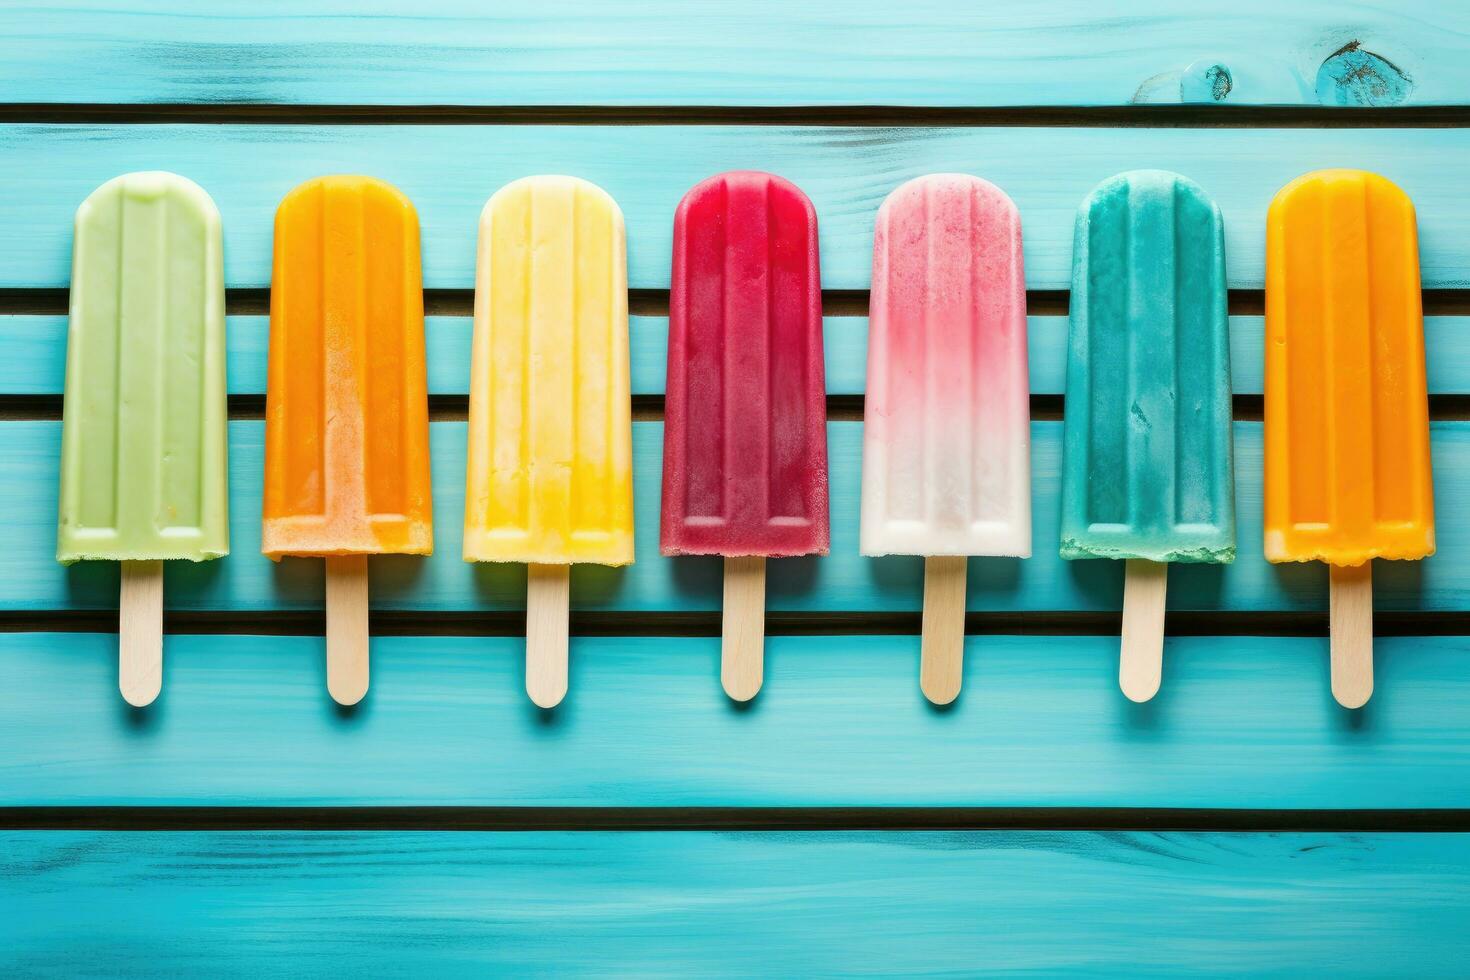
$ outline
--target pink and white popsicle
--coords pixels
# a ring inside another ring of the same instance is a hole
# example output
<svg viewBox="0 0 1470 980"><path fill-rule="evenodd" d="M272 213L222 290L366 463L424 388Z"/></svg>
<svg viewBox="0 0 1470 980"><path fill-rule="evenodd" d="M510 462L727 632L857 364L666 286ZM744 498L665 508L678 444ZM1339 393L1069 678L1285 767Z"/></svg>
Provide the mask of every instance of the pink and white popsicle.
<svg viewBox="0 0 1470 980"><path fill-rule="evenodd" d="M868 556L917 555L926 557L922 689L933 702L946 704L959 694L962 667L966 556L1030 556L1031 543L1029 449L1029 404L1024 277L1020 218L1014 203L996 185L969 175L939 174L914 179L891 193L880 209L875 230L862 479L861 553Z"/></svg>

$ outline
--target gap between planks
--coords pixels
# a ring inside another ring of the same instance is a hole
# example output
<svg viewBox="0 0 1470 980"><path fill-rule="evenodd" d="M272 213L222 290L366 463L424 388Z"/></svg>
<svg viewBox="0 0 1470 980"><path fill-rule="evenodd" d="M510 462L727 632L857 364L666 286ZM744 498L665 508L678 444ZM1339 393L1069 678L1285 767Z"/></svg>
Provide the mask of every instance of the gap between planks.
<svg viewBox="0 0 1470 980"><path fill-rule="evenodd" d="M268 103L0 103L0 124L137 124L382 125L667 126L671 125L814 126L860 128L933 127L1206 128L1470 128L1470 106L1353 107L1160 104L1109 106L918 107L914 106L546 106L444 105L393 106L328 104L302 105Z"/></svg>
<svg viewBox="0 0 1470 980"><path fill-rule="evenodd" d="M62 315L68 312L68 290L64 288L8 288L0 288L0 315ZM473 289L424 289L424 311L426 316L471 316L473 312ZM1424 316L1447 316L1470 315L1470 289L1430 288L1421 291ZM823 315L831 317L861 317L869 315L869 294L867 290L824 290L822 294ZM269 315L269 288L236 287L226 290L226 315ZM1069 292L1065 290L1037 290L1027 290L1027 314L1031 316L1063 316L1069 313ZM669 312L669 290L636 288L629 290L629 311L630 315L667 316ZM1264 291L1259 289L1233 289L1228 292L1228 313L1232 316L1259 316L1264 314Z"/></svg>
<svg viewBox="0 0 1470 980"><path fill-rule="evenodd" d="M259 831L286 830L331 832L393 830L420 831L786 831L809 832L893 830L1246 832L1269 833L1305 832L1380 833L1470 832L1470 809L1390 810L1326 810L1098 808L738 807L384 807L255 807L207 806L36 806L0 808L0 831Z"/></svg>
<svg viewBox="0 0 1470 980"><path fill-rule="evenodd" d="M1164 619L1167 637L1191 636L1328 636L1328 612L1236 611L1169 611ZM164 634L203 635L324 636L323 612L260 609L249 611L165 611ZM526 616L520 611L420 611L376 610L369 612L371 636L524 636ZM716 637L722 635L720 610L692 612L572 611L569 618L571 636ZM1041 611L967 612L965 619L965 635L1074 636L1117 636L1121 625L1121 612ZM919 635L921 612L790 612L777 610L766 613L767 636L830 636ZM33 610L0 612L0 633L116 633L116 609L91 610ZM1470 611L1377 611L1373 623L1375 636L1470 636Z"/></svg>
<svg viewBox="0 0 1470 980"><path fill-rule="evenodd" d="M8 289L0 289L0 315L64 315L67 310L67 289ZM62 400L60 393L48 395L0 395L0 421L53 421L61 418ZM1470 316L1470 290L1431 289L1422 291L1425 316ZM473 292L469 290L425 290L425 316L468 316L472 314ZM823 292L824 316L867 316L869 299L867 290L832 290ZM1436 421L1470 421L1470 394L1436 394L1429 397L1429 417ZM269 289L228 289L227 313L231 315L266 315L269 311ZM1068 313L1069 295L1065 290L1028 290L1028 316L1064 316ZM464 421L468 415L467 395L430 395L429 402L430 419L437 421ZM668 316L668 290L630 290L630 314L648 316ZM831 421L862 421L864 407L862 395L837 395L827 398L827 415ZM237 420L256 420L264 418L265 397L258 394L238 394L229 396L229 418ZM1262 315L1265 295L1259 290L1231 290L1228 306L1231 316ZM1060 394L1040 394L1031 396L1032 421L1055 421L1063 419L1064 401ZM1233 399L1233 418L1238 421L1262 421L1264 400L1260 394L1236 394ZM665 401L658 395L633 395L632 412L635 421L662 421Z"/></svg>
<svg viewBox="0 0 1470 980"><path fill-rule="evenodd" d="M0 395L0 421L59 421L62 417L63 395ZM1470 394L1433 394L1428 397L1428 413L1430 421L1470 421ZM862 394L829 395L826 401L826 420L837 422L862 422L866 403ZM428 395L429 420L433 422L466 420L468 416L468 395ZM232 420L262 420L265 416L265 396L257 394L228 395L228 418ZM1030 398L1030 419L1035 422L1064 420L1065 398L1059 394L1032 394ZM632 420L640 422L660 422L664 420L665 400L663 395L632 395L631 400ZM1232 419L1241 422L1262 422L1264 415L1263 395L1243 394L1232 396Z"/></svg>

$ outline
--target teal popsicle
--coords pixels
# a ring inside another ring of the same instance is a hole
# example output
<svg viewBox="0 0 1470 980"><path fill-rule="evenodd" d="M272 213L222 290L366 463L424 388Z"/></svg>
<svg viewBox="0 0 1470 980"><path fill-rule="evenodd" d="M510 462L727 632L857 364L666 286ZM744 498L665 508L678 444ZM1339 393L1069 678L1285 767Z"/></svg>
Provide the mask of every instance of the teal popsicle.
<svg viewBox="0 0 1470 980"><path fill-rule="evenodd" d="M1098 185L1081 204L1075 227L1065 424L1060 555L1064 558L1131 559L1124 611L1125 661L1131 611L1147 616L1146 632L1155 628L1161 656L1165 562L1233 562L1235 551L1228 319L1222 218L1216 205L1198 185L1176 174L1152 169L1119 174ZM1139 677L1130 691L1125 662L1124 687L1129 696L1145 701L1158 686L1157 672Z"/></svg>

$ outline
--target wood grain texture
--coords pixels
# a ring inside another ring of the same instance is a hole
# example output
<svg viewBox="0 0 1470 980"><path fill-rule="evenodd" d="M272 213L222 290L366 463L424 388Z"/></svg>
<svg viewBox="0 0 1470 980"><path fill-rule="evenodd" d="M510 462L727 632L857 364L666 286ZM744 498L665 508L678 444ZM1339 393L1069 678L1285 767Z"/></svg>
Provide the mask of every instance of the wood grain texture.
<svg viewBox="0 0 1470 980"><path fill-rule="evenodd" d="M357 704L366 695L370 680L369 633L369 581L368 560L364 555L328 557L324 559L327 685L328 691L338 704L347 707Z"/></svg>
<svg viewBox="0 0 1470 980"><path fill-rule="evenodd" d="M870 277L873 222L879 204L893 188L909 178L932 172L974 172L999 185L1017 203L1023 222L1028 287L1066 288L1070 280L1074 211L1093 185L1119 171L1146 166L1176 171L1200 183L1224 214L1229 281L1232 287L1257 288L1263 284L1264 216L1273 194L1291 178L1320 167L1349 165L1381 173L1403 187L1418 208L1423 282L1428 288L1470 285L1470 201L1449 162L1470 156L1470 129L1266 130L760 127L716 126L374 126L0 125L0 181L7 189L7 233L0 241L0 287L62 287L69 279L73 213L81 199L117 173L167 164L209 191L222 215L227 286L260 287L268 284L273 214L284 194L302 180L322 173L369 172L396 185L415 203L422 223L423 283L428 288L471 288L477 215L492 192L512 179L534 173L570 173L593 181L613 195L627 218L629 286L662 289L669 283L673 213L680 198L695 182L733 166L769 170L794 181L810 196L820 219L823 285L829 289L866 288Z"/></svg>
<svg viewBox="0 0 1470 980"><path fill-rule="evenodd" d="M0 876L13 903L0 922L0 941L15 975L140 977L171 976L814 976L883 974L916 977L986 974L1174 976L1458 976L1470 951L1462 916L1470 895L1470 840L1459 835L967 833L741 834L677 833L289 833L111 834L53 832L0 834ZM1130 935L1141 920L1149 925L1146 941Z"/></svg>
<svg viewBox="0 0 1470 980"><path fill-rule="evenodd" d="M525 701L520 637L384 637L374 642L374 697L345 712L326 693L323 637L167 635L169 690L141 712L117 701L112 634L0 633L0 805L1007 806L1438 808L1470 806L1470 639L1381 638L1378 696L1360 712L1340 712L1327 693L1328 638L1171 638L1169 688L1147 706L1124 703L1112 688L1115 638L984 636L967 642L965 701L936 712L911 689L919 636L772 636L766 695L738 708L719 695L719 638L571 637L574 696L552 713ZM1465 835L913 834L88 834L0 833L0 961L14 975L805 975L882 970L913 977L977 972L1437 976L1464 972L1470 841ZM1229 105L1446 105L1470 102L1470 13L1428 0L1235 4L1227 9L1156 0L1110 15L1078 0L1044 0L1023 10L922 0L903 9L863 0L826 13L774 0L610 7L577 0L528 5L315 0L283 10L226 0L208 9L101 0L84 8L14 7L0 21L0 63L8 102L567 105L1103 105L1221 99ZM1426 286L1470 287L1470 203L1452 166L1470 152L1470 131L980 129L813 127L0 125L0 180L7 187L0 288L64 288L76 203L116 172L167 166L203 183L223 211L230 286L267 286L272 212L287 189L316 173L371 171L404 187L423 215L426 286L469 289L476 214L496 187L530 172L573 172L606 186L628 214L632 286L666 288L673 207L688 185L731 165L772 169L801 183L820 211L826 286L866 289L873 214L892 186L926 171L975 171L1005 187L1023 209L1031 289L1067 287L1074 207L1098 180L1127 167L1166 166L1203 183L1225 210L1232 286L1260 287L1264 207L1281 183L1322 165L1361 165L1400 182L1419 205ZM0 422L1 611L107 609L117 600L117 565L53 563L58 422ZM221 562L168 568L169 608L257 613L321 608L320 561L269 562L258 554L262 425L239 420L231 425L234 555ZM831 425L833 556L772 565L770 606L784 613L919 609L919 560L856 557L859 423ZM465 426L432 426L439 555L373 562L374 609L510 612L525 606L526 571L460 562ZM1054 552L1060 425L1034 425L1037 559L969 564L969 609L1116 611L1123 579L1117 562L1061 563ZM719 610L719 561L656 556L660 424L635 430L640 561L631 570L577 569L569 599L578 612ZM1242 557L1235 567L1175 570L1173 609L1325 610L1324 570L1268 567L1260 557L1260 429L1237 424ZM1378 602L1390 610L1470 610L1470 528L1459 488L1470 483L1470 423L1436 424L1441 555L1380 568ZM47 412L62 383L65 317L0 318L0 395L44 396L21 410ZM1460 317L1428 322L1431 391L1470 393L1470 338ZM430 390L465 394L469 319L430 320ZM866 322L827 320L829 390L862 392ZM264 392L266 318L230 319L232 392ZM1032 391L1061 392L1065 318L1033 317ZM633 320L633 391L662 393L665 320ZM1236 392L1260 391L1260 318L1235 317Z"/></svg>
<svg viewBox="0 0 1470 980"><path fill-rule="evenodd" d="M126 702L135 707L146 707L156 699L162 687L163 656L163 561L120 561L119 624L119 690Z"/></svg>
<svg viewBox="0 0 1470 980"><path fill-rule="evenodd" d="M1052 0L1011 7L923 0L904 6L901 19L881 0L858 0L833 9L807 9L776 0L715 0L692 6L672 0L650 0L625 9L585 0L487 5L469 0L435 0L409 9L388 1L313 0L278 18L243 0L213 3L206 18L179 2L153 5L105 0L83 8L21 7L8 14L0 54L9 100L20 102L182 102L554 105L1123 105L1138 101L1223 100L1228 104L1334 104L1351 95L1380 104L1463 104L1470 81L1462 55L1470 20L1461 6L1429 0L1357 3L1348 12L1329 0L1285 4L1245 0L1218 9L1180 0L1151 0L1108 9L1080 0ZM1323 62L1352 42L1389 63L1388 69L1369 62L1368 77L1320 78ZM1224 94L1203 72L1214 63L1229 67L1229 83Z"/></svg>
<svg viewBox="0 0 1470 980"><path fill-rule="evenodd" d="M965 586L968 560L958 556L930 556L923 559L924 573L921 637L920 687L927 699L937 706L949 705L958 697L962 686L965 624Z"/></svg>
<svg viewBox="0 0 1470 980"><path fill-rule="evenodd" d="M7 516L8 547L0 552L0 610L113 609L118 595L116 563L84 562L63 568L53 560L60 422L0 422L0 507ZM904 611L918 614L922 598L922 559L902 557L868 559L858 556L861 422L828 424L832 545L830 556L780 560L767 569L767 611L771 612ZM321 560L287 558L276 564L259 555L263 423L237 420L230 427L231 556L199 565L172 563L166 570L168 608L182 610L321 609ZM430 427L437 547L432 558L385 556L373 560L373 609L513 611L525 608L525 572L521 566L464 563L460 552L466 434L464 422L435 422ZM1034 555L1031 559L970 559L966 607L973 611L1068 610L1116 612L1121 609L1123 566L1108 560L1064 562L1057 556L1062 424L1032 423ZM624 569L579 565L571 575L571 608L582 611L719 611L723 570L718 558L663 558L658 552L662 425L653 421L633 424L636 563ZM1171 569L1169 599L1174 610L1327 611L1327 571L1319 565L1269 565L1262 556L1262 426L1244 421L1235 425L1239 557L1233 565L1187 565ZM1432 425L1438 541L1437 555L1420 562L1384 562L1376 574L1375 600L1380 611L1470 610L1470 509L1464 503L1470 483L1470 422L1439 422Z"/></svg>
<svg viewBox="0 0 1470 980"><path fill-rule="evenodd" d="M1373 602L1372 565L1371 561L1354 568L1332 567L1329 572L1331 656L1331 686L1335 699L1346 708L1360 708L1370 699L1373 689L1373 653L1374 641L1372 624Z"/></svg>
<svg viewBox="0 0 1470 980"><path fill-rule="evenodd" d="M543 709L553 708L560 704L568 691L569 657L569 597L570 565L531 565L526 567L527 595L525 674L525 690L532 703Z"/></svg>
<svg viewBox="0 0 1470 980"><path fill-rule="evenodd" d="M1140 703L1150 700L1157 692L1161 684L1164 631L1164 620L1169 564L1129 558L1125 563L1124 595L1122 613L1119 683L1122 691L1130 700Z"/></svg>
<svg viewBox="0 0 1470 980"><path fill-rule="evenodd" d="M64 390L66 319L65 315L0 315L0 395L56 395ZM1425 317L1428 391L1432 394L1470 394L1470 320L1460 316ZM426 318L428 391L435 395L468 395L471 321L468 317L432 316ZM830 395L861 395L865 389L868 322L865 316L829 316L824 319L825 377ZM265 316L229 316L227 330L229 392L235 395L265 394L268 324ZM1065 316L1038 315L1027 318L1031 393L1060 395L1064 390L1068 322ZM631 392L636 395L663 395L667 360L667 317L630 316ZM1263 320L1258 315L1231 317L1233 392L1258 396L1262 392Z"/></svg>
<svg viewBox="0 0 1470 980"><path fill-rule="evenodd" d="M766 574L767 562L763 557L742 556L724 558L721 652L721 684L728 697L737 702L748 702L758 694L762 686L764 667Z"/></svg>
<svg viewBox="0 0 1470 980"><path fill-rule="evenodd" d="M1091 806L1273 809L1470 807L1470 642L1463 638L1379 638L1378 689L1367 708L1345 713L1328 692L1328 638L1172 637L1166 641L1170 681L1151 703L1135 706L1116 691L1117 641L1114 637L983 636L966 643L964 696L944 712L932 708L913 687L918 636L769 636L763 694L748 706L734 705L719 689L719 638L571 637L571 696L550 714L525 699L520 637L379 637L374 641L373 694L351 713L339 712L324 690L321 637L166 636L169 684L153 707L135 714L116 697L113 636L104 634L0 634L0 806L53 805L912 806Z"/></svg>

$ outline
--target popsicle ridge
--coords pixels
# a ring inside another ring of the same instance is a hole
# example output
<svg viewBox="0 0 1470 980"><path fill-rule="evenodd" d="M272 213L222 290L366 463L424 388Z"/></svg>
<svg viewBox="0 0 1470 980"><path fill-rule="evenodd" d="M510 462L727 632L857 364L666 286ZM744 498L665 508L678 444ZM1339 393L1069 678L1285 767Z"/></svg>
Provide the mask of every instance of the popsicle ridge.
<svg viewBox="0 0 1470 980"><path fill-rule="evenodd" d="M397 553L430 554L433 547L419 229L416 213L407 197L384 181L362 176L326 176L302 184L284 198L276 215L266 427L266 463L262 550L268 557Z"/></svg>
<svg viewBox="0 0 1470 980"><path fill-rule="evenodd" d="M1228 322L1222 215L1199 185L1174 173L1144 169L1121 174L1100 183L1083 202L1076 221L1064 446L1063 510L1059 552L1063 558L1138 558L1161 562L1230 562L1236 557Z"/></svg>
<svg viewBox="0 0 1470 980"><path fill-rule="evenodd" d="M57 557L63 564L83 560L213 559L228 553L223 261L220 214L210 197L193 181L164 171L122 174L100 186L80 206L76 216L66 376Z"/></svg>
<svg viewBox="0 0 1470 980"><path fill-rule="evenodd" d="M1416 222L1413 204L1403 190L1382 176L1356 170L1336 169L1308 173L1287 184L1273 200L1267 216L1265 554L1273 562L1319 560L1353 567L1374 558L1420 559L1435 551L1431 466Z"/></svg>
<svg viewBox="0 0 1470 980"><path fill-rule="evenodd" d="M469 429L464 556L467 561L625 565L634 558L625 228L621 210L606 191L580 178L553 175L522 178L492 195L480 218Z"/></svg>
<svg viewBox="0 0 1470 980"><path fill-rule="evenodd" d="M826 422L817 215L808 197L791 182L766 172L738 171L712 176L689 190L675 215L660 550L666 555L722 555L728 557L777 557L827 553L830 545L826 443Z"/></svg>
<svg viewBox="0 0 1470 980"><path fill-rule="evenodd" d="M879 210L875 230L864 447L861 550L863 554L1030 556L1029 390L1026 338L1026 304L1020 216L1013 202L996 185L966 174L937 174L909 181L891 193Z"/></svg>

